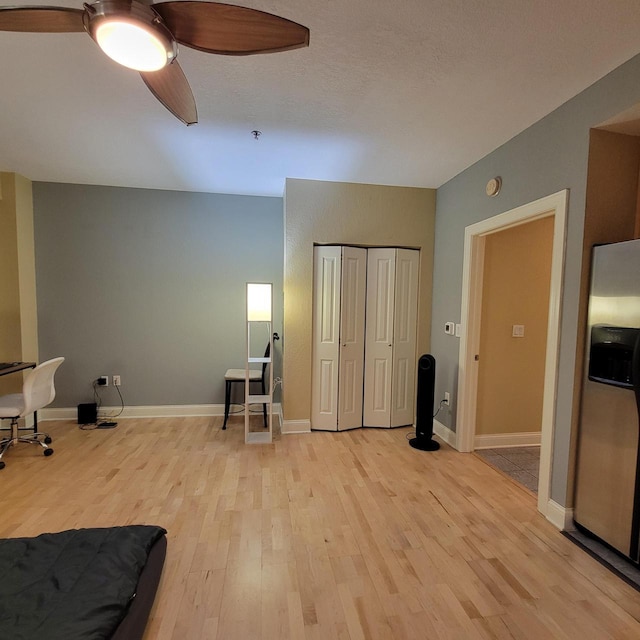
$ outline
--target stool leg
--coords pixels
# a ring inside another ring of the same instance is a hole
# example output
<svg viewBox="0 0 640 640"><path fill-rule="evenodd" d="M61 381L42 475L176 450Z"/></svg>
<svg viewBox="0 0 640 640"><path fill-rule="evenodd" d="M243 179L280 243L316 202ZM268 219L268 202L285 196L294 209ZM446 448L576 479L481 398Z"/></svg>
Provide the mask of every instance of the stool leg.
<svg viewBox="0 0 640 640"><path fill-rule="evenodd" d="M223 425L222 429L226 431L227 420L228 420L230 404L231 386L231 381L225 381L225 412Z"/></svg>
<svg viewBox="0 0 640 640"><path fill-rule="evenodd" d="M263 405L263 418L264 428L267 428L268 424L267 423L267 406L264 402ZM265 386L264 378L261 383L262 391L262 395L266 395Z"/></svg>

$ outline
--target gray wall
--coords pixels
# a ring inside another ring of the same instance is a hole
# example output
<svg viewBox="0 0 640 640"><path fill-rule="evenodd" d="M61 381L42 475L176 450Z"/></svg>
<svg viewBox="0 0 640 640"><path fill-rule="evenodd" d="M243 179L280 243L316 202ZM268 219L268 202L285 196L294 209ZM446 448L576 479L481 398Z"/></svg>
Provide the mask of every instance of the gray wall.
<svg viewBox="0 0 640 640"><path fill-rule="evenodd" d="M240 196L44 183L33 184L40 359L63 355L67 359L57 376L57 396L53 406L70 407L93 399L92 381L100 375L122 375L122 391L126 405L210 404L224 402L224 373L228 367L244 367L245 354L245 282L250 281L274 282L274 331L282 331L283 205L282 198ZM113 388L103 389L103 403L114 406L120 402Z"/></svg>
<svg viewBox="0 0 640 640"><path fill-rule="evenodd" d="M569 188L568 236L564 277L558 394L553 459L551 497L562 506L570 506L572 498L567 492L571 482L572 410L585 203L585 197L590 128L640 102L640 55L620 67L561 107L438 189L437 196L432 329L432 352L438 364L436 397L443 397L444 391L453 391L457 397L457 372L459 340L443 333L445 321L460 319L464 232L464 227L563 189ZM486 181L499 174L503 180L503 189L497 198L487 198L484 192ZM454 411L437 418L455 431ZM496 118L500 114L496 105Z"/></svg>

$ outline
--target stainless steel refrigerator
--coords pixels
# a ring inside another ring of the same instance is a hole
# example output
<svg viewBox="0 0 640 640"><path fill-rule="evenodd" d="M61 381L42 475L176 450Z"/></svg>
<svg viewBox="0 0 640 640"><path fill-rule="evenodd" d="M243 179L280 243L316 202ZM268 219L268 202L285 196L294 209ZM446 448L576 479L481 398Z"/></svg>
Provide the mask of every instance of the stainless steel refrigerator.
<svg viewBox="0 0 640 640"><path fill-rule="evenodd" d="M640 457L639 453L640 373L640 239L593 248L585 370L582 394L577 456L577 469L574 519L576 523L637 563L639 559L640 527Z"/></svg>

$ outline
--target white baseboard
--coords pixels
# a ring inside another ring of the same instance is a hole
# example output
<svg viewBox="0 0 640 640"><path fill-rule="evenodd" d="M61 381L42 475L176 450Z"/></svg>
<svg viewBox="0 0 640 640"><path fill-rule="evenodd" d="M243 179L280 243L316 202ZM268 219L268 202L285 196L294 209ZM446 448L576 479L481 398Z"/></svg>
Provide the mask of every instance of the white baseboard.
<svg viewBox="0 0 640 640"><path fill-rule="evenodd" d="M523 446L540 446L541 440L541 432L524 432L520 433L515 433L476 435L474 438L474 449L493 448Z"/></svg>
<svg viewBox="0 0 640 640"><path fill-rule="evenodd" d="M547 506L547 512L545 516L555 527L562 531L575 529L573 517L574 515L574 509L563 507L553 500L549 500Z"/></svg>
<svg viewBox="0 0 640 640"><path fill-rule="evenodd" d="M282 434L290 434L311 433L311 427L310 420L281 420L282 428Z"/></svg>
<svg viewBox="0 0 640 640"><path fill-rule="evenodd" d="M434 428L434 434L438 436L442 440L455 449L456 449L456 433L435 419L433 424Z"/></svg>
<svg viewBox="0 0 640 640"><path fill-rule="evenodd" d="M201 405L169 405L147 406L126 406L118 419L135 418L182 417L224 416L224 404L203 404ZM38 412L38 420L48 421L53 420L77 420L77 408L46 408ZM100 418L113 416L119 412L122 407L116 406L101 406L99 414ZM281 419L282 411L280 403L273 403L273 413Z"/></svg>

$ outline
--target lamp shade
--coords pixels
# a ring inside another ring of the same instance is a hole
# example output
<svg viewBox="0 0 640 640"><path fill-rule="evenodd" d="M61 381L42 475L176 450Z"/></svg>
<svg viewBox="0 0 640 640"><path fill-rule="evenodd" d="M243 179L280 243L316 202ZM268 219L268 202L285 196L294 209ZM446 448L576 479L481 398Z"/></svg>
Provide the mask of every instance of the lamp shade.
<svg viewBox="0 0 640 640"><path fill-rule="evenodd" d="M247 283L247 321L263 321L270 322L272 311L272 285L269 283Z"/></svg>

